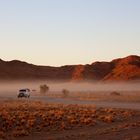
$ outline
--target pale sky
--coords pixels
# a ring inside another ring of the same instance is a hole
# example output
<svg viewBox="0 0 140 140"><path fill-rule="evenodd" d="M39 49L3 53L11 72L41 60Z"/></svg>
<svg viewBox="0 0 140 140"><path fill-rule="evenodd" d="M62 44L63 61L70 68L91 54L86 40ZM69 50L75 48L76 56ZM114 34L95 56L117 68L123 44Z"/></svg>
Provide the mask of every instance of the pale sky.
<svg viewBox="0 0 140 140"><path fill-rule="evenodd" d="M127 56L131 54L136 55L140 55L140 0L0 0L0 58L4 60L8 61L16 59L39 65L47 65L56 66L76 64L89 64L95 61L110 61L115 58Z"/></svg>

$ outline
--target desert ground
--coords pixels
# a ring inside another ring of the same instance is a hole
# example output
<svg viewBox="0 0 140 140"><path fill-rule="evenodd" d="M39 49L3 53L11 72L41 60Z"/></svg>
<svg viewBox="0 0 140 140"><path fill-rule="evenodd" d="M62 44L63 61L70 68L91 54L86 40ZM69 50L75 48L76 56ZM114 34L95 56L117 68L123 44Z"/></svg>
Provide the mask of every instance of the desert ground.
<svg viewBox="0 0 140 140"><path fill-rule="evenodd" d="M97 85L97 88L93 90L91 85L81 85L79 84L73 87L72 85L68 86L68 84L60 84L48 85L53 88L45 95L40 95L39 90L37 87L38 83L34 85L20 83L16 84L1 85L0 98L0 140L33 140L31 139L38 140L99 140L140 140L140 94L139 85L115 85L114 88L111 84L110 88L106 85L101 86ZM28 99L24 98L20 99L17 99L18 89L23 87L23 85L32 89L36 89L31 93L31 97ZM65 88L69 90L66 94L60 90ZM111 94L115 91L120 94Z"/></svg>

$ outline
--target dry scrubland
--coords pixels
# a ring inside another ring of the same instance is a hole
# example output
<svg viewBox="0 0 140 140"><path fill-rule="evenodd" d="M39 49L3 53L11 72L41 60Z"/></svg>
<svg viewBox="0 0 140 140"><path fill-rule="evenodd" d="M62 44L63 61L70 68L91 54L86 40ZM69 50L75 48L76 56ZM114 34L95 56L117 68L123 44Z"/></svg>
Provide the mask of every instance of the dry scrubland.
<svg viewBox="0 0 140 140"><path fill-rule="evenodd" d="M103 139L105 140L118 138L118 140L136 140L140 139L140 133L139 135L140 125L140 113L139 111L119 109L109 108L97 108L92 105L70 105L54 104L50 104L43 102L39 101L23 100L16 100L11 101L7 100L8 101L0 101L0 139L6 139L10 140L17 139L25 140L32 139L43 140L43 138L49 140L58 140L62 139L67 140L67 139L72 140L84 140Z"/></svg>

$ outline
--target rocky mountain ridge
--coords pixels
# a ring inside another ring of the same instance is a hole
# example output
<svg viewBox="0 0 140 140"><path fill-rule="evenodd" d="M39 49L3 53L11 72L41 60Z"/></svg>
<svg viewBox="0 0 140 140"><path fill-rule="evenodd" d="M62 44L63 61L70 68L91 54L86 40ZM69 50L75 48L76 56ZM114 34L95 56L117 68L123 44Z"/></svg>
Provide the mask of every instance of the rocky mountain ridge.
<svg viewBox="0 0 140 140"><path fill-rule="evenodd" d="M84 81L88 80L107 81L125 81L140 80L140 56L132 55L122 58L115 59L110 62L95 62L91 64L81 65L69 65L58 67L43 66L39 66L31 64L17 60L8 61L4 61L0 59L0 80L54 80L75 81Z"/></svg>

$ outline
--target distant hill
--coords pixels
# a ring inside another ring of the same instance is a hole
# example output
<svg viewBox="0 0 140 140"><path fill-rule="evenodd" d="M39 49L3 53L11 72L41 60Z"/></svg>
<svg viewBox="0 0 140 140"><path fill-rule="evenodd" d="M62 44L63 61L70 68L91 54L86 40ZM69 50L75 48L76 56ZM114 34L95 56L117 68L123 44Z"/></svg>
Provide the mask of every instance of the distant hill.
<svg viewBox="0 0 140 140"><path fill-rule="evenodd" d="M110 73L107 74L104 78L104 80L118 80L122 81L126 80L124 81L135 80L139 80L140 78L140 57L138 56L131 55L131 56L126 57L124 58L116 59L110 62L113 66L113 68Z"/></svg>
<svg viewBox="0 0 140 140"><path fill-rule="evenodd" d="M83 65L70 65L58 67L43 66L39 66L20 61L16 60L10 61L4 61L0 59L0 80L55 80L76 81L94 80L101 81L125 81L140 80L140 56L131 55L124 58L115 59L110 62L95 62L91 64Z"/></svg>

